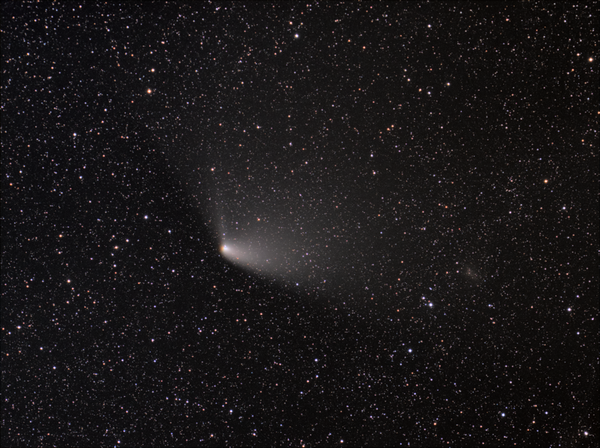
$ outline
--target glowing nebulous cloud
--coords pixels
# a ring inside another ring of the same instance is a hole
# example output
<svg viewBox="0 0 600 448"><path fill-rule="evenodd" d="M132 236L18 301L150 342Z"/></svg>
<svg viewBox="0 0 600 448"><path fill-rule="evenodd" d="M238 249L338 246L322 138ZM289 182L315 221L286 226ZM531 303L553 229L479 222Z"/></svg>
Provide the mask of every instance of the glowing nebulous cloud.
<svg viewBox="0 0 600 448"><path fill-rule="evenodd" d="M324 163L303 172L294 171L294 158L287 147L273 159L274 155L260 146L251 152L244 152L243 148L232 152L224 150L212 153L207 174L208 180L202 187L212 228L221 257L234 266L288 287L299 288L330 297L372 297L374 284L385 284L387 293L399 278L399 273L405 270L404 261L411 247L410 240L412 222L408 219L400 221L391 207L387 216L383 212L381 189L355 182L356 170L340 171L332 179ZM371 219L369 213L377 206L382 213ZM317 179L330 179L326 186Z"/></svg>
<svg viewBox="0 0 600 448"><path fill-rule="evenodd" d="M258 251L253 249L246 244L242 243L223 242L220 249L221 254L228 260L242 267L246 266L260 271L266 260L262 254Z"/></svg>
<svg viewBox="0 0 600 448"><path fill-rule="evenodd" d="M222 257L232 264L244 269L287 284L301 284L306 287L306 279L314 275L314 262L310 255L315 256L314 249L308 250L302 238L298 238L295 231L289 228L283 220L275 218L271 221L254 219L244 221L225 208L218 211L218 216L215 220L219 237L219 251Z"/></svg>

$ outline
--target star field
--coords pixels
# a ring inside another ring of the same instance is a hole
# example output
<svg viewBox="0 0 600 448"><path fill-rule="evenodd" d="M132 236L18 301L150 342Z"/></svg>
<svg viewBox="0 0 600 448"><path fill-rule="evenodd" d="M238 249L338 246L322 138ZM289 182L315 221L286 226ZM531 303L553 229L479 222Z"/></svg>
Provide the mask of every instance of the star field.
<svg viewBox="0 0 600 448"><path fill-rule="evenodd" d="M597 4L556 2L249 3L197 2L80 4L71 2L2 3L2 446L201 446L595 446L598 441L598 121Z"/></svg>

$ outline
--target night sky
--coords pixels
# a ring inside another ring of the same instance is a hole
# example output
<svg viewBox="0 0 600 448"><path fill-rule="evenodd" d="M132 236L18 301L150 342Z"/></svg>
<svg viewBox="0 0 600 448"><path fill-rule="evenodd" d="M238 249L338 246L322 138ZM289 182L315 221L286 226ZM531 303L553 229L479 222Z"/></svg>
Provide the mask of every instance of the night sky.
<svg viewBox="0 0 600 448"><path fill-rule="evenodd" d="M507 2L281 3L17 2L2 1L2 302L2 446L200 446L595 446L599 439L598 386L598 2Z"/></svg>

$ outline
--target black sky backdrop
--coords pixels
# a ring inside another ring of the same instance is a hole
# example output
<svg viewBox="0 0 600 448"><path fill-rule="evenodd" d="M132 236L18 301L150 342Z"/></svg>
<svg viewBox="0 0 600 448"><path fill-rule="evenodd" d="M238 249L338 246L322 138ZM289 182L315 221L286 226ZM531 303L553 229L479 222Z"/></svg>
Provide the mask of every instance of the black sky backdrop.
<svg viewBox="0 0 600 448"><path fill-rule="evenodd" d="M446 446L595 446L598 440L598 2L530 2L261 3L257 2L2 2L2 445L117 446Z"/></svg>

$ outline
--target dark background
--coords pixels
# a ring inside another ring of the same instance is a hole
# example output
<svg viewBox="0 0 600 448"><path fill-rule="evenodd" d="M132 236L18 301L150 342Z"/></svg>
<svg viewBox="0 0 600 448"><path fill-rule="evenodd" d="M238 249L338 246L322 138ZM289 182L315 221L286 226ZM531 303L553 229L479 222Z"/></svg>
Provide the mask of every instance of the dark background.
<svg viewBox="0 0 600 448"><path fill-rule="evenodd" d="M598 440L598 130L597 2L520 2L290 3L24 2L2 2L2 446L76 445L440 446L444 445L595 446ZM223 233L253 242L286 260L276 272L260 272L227 260L219 250Z"/></svg>

